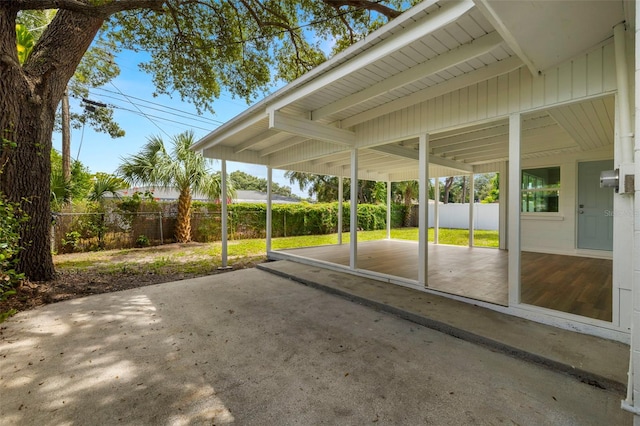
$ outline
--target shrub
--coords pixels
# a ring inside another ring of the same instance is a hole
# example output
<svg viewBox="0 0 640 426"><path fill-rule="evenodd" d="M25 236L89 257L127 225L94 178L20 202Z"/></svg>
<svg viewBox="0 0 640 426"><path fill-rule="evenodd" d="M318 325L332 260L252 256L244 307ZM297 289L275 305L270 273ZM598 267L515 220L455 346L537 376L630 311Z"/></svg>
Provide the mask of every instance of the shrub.
<svg viewBox="0 0 640 426"><path fill-rule="evenodd" d="M20 236L19 234L20 226L29 219L17 204L9 202L0 192L0 301L4 301L10 296L16 293L15 289L20 282L24 279L24 274L18 273L15 268L19 259L19 253L24 249L20 242ZM16 310L11 310L7 312L0 312L0 322L4 321L7 317L14 314Z"/></svg>
<svg viewBox="0 0 640 426"><path fill-rule="evenodd" d="M65 234L65 238L62 239L62 253L71 253L75 252L79 248L79 244L81 236L80 232L74 231L70 231Z"/></svg>
<svg viewBox="0 0 640 426"><path fill-rule="evenodd" d="M136 244L135 242L136 247L140 248L144 247L148 247L150 245L150 241L148 237L145 235L140 235L136 240Z"/></svg>

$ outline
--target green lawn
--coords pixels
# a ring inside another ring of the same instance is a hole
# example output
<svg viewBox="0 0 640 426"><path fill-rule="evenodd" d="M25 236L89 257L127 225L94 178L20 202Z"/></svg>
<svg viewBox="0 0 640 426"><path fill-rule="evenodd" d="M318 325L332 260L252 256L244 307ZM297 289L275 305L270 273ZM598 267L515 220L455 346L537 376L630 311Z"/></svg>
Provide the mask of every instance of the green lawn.
<svg viewBox="0 0 640 426"><path fill-rule="evenodd" d="M221 242L207 243L169 244L161 246L136 249L112 250L82 253L64 254L54 256L55 267L60 271L81 271L87 269L101 273L121 273L140 274L151 273L160 275L179 272L197 274L206 274L220 266L221 258ZM263 261L266 256L266 243L264 239L248 239L228 241L229 264L238 265ZM337 244L337 234L302 236L275 238L272 241L272 248L276 250L324 245ZM468 230L440 229L439 236L439 243L467 246L468 242ZM475 246L498 247L498 231L475 231ZM418 241L418 228L401 228L391 230L391 238ZM358 241L369 241L386 239L386 230L358 232ZM343 243L348 243L350 239L349 233L343 233ZM433 230L429 229L429 240L433 242Z"/></svg>
<svg viewBox="0 0 640 426"><path fill-rule="evenodd" d="M337 234L327 234L329 235L303 236L275 238L271 241L273 249L279 250L300 247L304 247L333 244L337 244ZM468 245L468 230L462 229L453 229L441 228L439 231L439 244L460 245L464 246ZM484 247L498 247L499 243L498 231L482 231L476 230L474 233L474 245ZM396 239L409 240L418 241L418 228L399 228L391 230L391 238ZM386 239L386 230L380 230L376 231L358 231L358 241L369 241ZM350 240L350 233L343 233L343 243L348 243ZM429 228L428 240L433 242L434 236L434 230Z"/></svg>

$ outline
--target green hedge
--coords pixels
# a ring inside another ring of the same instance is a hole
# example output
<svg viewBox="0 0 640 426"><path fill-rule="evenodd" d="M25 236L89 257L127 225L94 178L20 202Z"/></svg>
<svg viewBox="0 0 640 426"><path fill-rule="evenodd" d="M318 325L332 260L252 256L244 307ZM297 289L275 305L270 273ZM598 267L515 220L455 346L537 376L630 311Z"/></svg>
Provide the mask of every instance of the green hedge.
<svg viewBox="0 0 640 426"><path fill-rule="evenodd" d="M273 204L272 209L272 237L328 234L337 232L338 208L338 202L312 204L306 203L284 204ZM229 219L228 225L230 236L235 239L264 237L266 228L266 203L238 203L228 205ZM194 241L211 241L219 239L220 205L213 203L194 202L193 206L194 216L198 216L198 224L194 227ZM363 230L375 230L384 229L386 225L386 205L358 204L358 229ZM392 204L392 227L401 227L403 221L405 206L400 204ZM343 203L343 231L348 231L350 220L350 203Z"/></svg>

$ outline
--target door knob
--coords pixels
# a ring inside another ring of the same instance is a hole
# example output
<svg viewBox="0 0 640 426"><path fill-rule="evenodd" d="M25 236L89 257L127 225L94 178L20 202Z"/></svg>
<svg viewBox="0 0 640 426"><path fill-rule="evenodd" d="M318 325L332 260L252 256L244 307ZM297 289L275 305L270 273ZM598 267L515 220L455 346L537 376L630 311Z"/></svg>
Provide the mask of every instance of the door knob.
<svg viewBox="0 0 640 426"><path fill-rule="evenodd" d="M579 210L579 214L584 214L584 210Z"/></svg>

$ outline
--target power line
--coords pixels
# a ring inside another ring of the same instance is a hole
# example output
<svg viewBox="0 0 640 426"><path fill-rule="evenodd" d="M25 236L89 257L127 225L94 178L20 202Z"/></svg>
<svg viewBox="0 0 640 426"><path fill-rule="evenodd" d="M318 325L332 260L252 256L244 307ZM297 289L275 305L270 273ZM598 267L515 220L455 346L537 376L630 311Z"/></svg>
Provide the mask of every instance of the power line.
<svg viewBox="0 0 640 426"><path fill-rule="evenodd" d="M186 112L177 108L170 107L160 103L150 101L145 99L127 95L129 99L133 99L169 110L179 112L184 114ZM121 93L100 87L92 89L95 90L103 91L108 93L121 95L119 94ZM224 122L216 119L199 116L199 118L210 121L217 124L224 124ZM122 100L119 98L103 94L101 96L113 99ZM145 108L154 109L154 108L143 106Z"/></svg>
<svg viewBox="0 0 640 426"><path fill-rule="evenodd" d="M137 109L139 113L150 121L163 133L168 137L170 137L170 135L163 129L153 120L146 114L134 103L129 99L128 95L125 95L114 83L110 81L110 84L124 97Z"/></svg>
<svg viewBox="0 0 640 426"><path fill-rule="evenodd" d="M224 123L217 120L210 119L181 111L179 113L171 112L158 108L136 104L138 107L161 112L163 113L170 114L174 117L178 117L193 121L218 126ZM123 99L117 97L104 94L100 97L114 99L120 101ZM120 105L114 104L109 104L110 108L123 109Z"/></svg>
<svg viewBox="0 0 640 426"><path fill-rule="evenodd" d="M163 117L147 114L143 112L134 110L119 106L112 105L112 107L128 112L131 112L135 114L143 116L153 122L152 118L160 120L166 122L174 123L204 131L211 131L211 128L205 128L191 125L187 123L181 122L176 120L172 120L165 117ZM170 136L166 132L162 131L166 134L164 135ZM154 121L154 125L155 123L157 128L158 126Z"/></svg>

